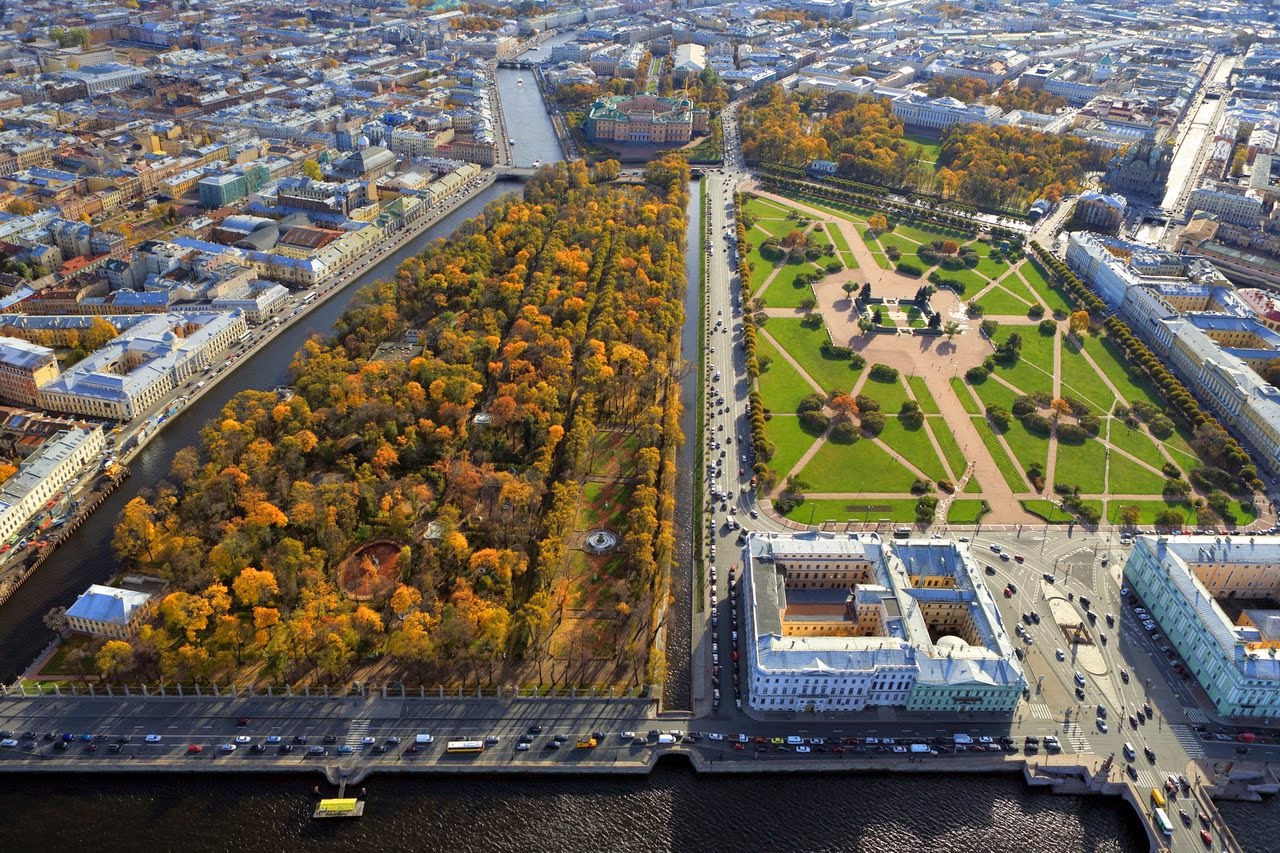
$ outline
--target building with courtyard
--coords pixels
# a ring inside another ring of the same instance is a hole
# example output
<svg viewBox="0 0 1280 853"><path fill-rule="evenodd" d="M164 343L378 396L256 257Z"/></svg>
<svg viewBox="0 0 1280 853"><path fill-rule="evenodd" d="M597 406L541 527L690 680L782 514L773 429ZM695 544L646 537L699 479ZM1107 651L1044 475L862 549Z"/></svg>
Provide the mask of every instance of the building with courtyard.
<svg viewBox="0 0 1280 853"><path fill-rule="evenodd" d="M967 546L944 540L914 540L885 543L875 534L837 534L810 532L795 534L755 534L744 547L743 585L749 705L765 711L856 711L882 705L939 713L979 711L1013 713L1027 683L993 599Z"/></svg>
<svg viewBox="0 0 1280 853"><path fill-rule="evenodd" d="M1123 572L1124 579L1181 658L1190 676L1199 682L1220 714L1269 720L1280 717L1280 537L1229 537L1199 535L1170 537L1138 536Z"/></svg>
<svg viewBox="0 0 1280 853"><path fill-rule="evenodd" d="M632 97L612 96L599 99L591 107L585 122L586 137L589 141L640 144L687 143L696 134L708 132L709 118L706 109L695 109L688 98L670 98L647 95Z"/></svg>

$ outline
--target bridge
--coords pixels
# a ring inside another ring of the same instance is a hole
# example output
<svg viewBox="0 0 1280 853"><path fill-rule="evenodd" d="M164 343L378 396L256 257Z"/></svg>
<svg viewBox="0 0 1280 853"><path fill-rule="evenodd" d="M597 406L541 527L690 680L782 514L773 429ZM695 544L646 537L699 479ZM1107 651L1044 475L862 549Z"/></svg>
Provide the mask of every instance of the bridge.
<svg viewBox="0 0 1280 853"><path fill-rule="evenodd" d="M536 169L529 167L522 167L510 165L493 166L493 171L497 179L516 180L523 180L533 177L536 173Z"/></svg>
<svg viewBox="0 0 1280 853"><path fill-rule="evenodd" d="M528 70L537 67L539 63L528 60L506 59L500 59L497 63L497 68L514 69L521 69Z"/></svg>

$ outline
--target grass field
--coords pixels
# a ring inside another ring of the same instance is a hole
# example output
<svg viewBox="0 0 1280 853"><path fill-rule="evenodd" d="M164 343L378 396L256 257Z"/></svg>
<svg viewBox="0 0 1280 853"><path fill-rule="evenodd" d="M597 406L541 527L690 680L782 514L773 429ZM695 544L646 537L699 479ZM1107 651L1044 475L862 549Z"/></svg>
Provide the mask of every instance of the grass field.
<svg viewBox="0 0 1280 853"><path fill-rule="evenodd" d="M1102 337L1098 346L1099 339L1092 339L1086 342L1085 348L1098 366L1108 377L1127 403L1139 400L1145 400L1162 409L1166 406L1158 395L1150 386L1144 377L1131 372L1124 360L1122 351L1110 338Z"/></svg>
<svg viewBox="0 0 1280 853"><path fill-rule="evenodd" d="M1166 461L1160 452L1155 439L1148 434L1144 429L1133 429L1127 426L1122 420L1112 419L1107 437L1109 442L1116 447L1124 450L1158 468L1163 465Z"/></svg>
<svg viewBox="0 0 1280 853"><path fill-rule="evenodd" d="M946 472L929 439L929 435L923 426L916 430L906 429L897 417L887 419L885 427L879 438L933 481L947 478Z"/></svg>
<svg viewBox="0 0 1280 853"><path fill-rule="evenodd" d="M1042 468L1046 467L1049 442L1048 438L1038 436L1031 433L1019 422L1015 421L1004 435L1005 439L1024 470L1028 469L1033 463L1039 463Z"/></svg>
<svg viewBox="0 0 1280 853"><path fill-rule="evenodd" d="M967 383L960 376L955 376L950 379L951 387L967 413L973 415L982 414L981 410L978 404L972 397L968 389Z"/></svg>
<svg viewBox="0 0 1280 853"><path fill-rule="evenodd" d="M976 524L982 512L984 501L972 499L959 499L952 502L948 510L946 521L951 524Z"/></svg>
<svg viewBox="0 0 1280 853"><path fill-rule="evenodd" d="M1120 514L1125 506L1138 506L1140 513L1138 525L1152 525L1158 513L1167 510L1175 510L1184 514L1187 525L1194 527L1196 523L1195 512L1188 503L1159 500L1147 501L1111 501L1108 510L1108 520L1115 524L1120 524ZM1232 501L1231 505L1236 514L1236 525L1245 525L1256 519L1256 511L1251 507L1245 506L1236 501Z"/></svg>
<svg viewBox="0 0 1280 853"><path fill-rule="evenodd" d="M937 418L928 418L927 423L933 434L955 478L962 477L968 465L968 461L953 433L944 420ZM970 479L970 486L974 483L976 479ZM965 491L970 491L967 485Z"/></svg>
<svg viewBox="0 0 1280 853"><path fill-rule="evenodd" d="M767 463L779 473L780 480L784 480L796 463L817 439L802 428L798 417L791 415L775 415L766 422L766 433L775 446L774 457ZM732 461L725 464L732 468Z"/></svg>
<svg viewBox="0 0 1280 853"><path fill-rule="evenodd" d="M1062 393L1088 403L1099 414L1106 414L1113 408L1115 398L1105 381L1091 365L1064 340L1061 359L1062 373L1061 379Z"/></svg>
<svg viewBox="0 0 1280 853"><path fill-rule="evenodd" d="M803 397L815 391L792 366L789 362L785 360L764 336L760 335L757 339L757 356L767 356L769 360L768 368L760 373L758 387L766 407L775 412L794 413Z"/></svg>
<svg viewBox="0 0 1280 853"><path fill-rule="evenodd" d="M1058 287L1051 287L1045 272L1039 265L1038 261L1029 258L1019 265L1018 273L1031 288L1036 292L1051 311L1069 314L1073 303L1069 299L1068 295Z"/></svg>
<svg viewBox="0 0 1280 853"><path fill-rule="evenodd" d="M843 233L835 223L831 223L827 225L827 230L840 258L847 269L857 269L858 265L855 257Z"/></svg>
<svg viewBox="0 0 1280 853"><path fill-rule="evenodd" d="M976 266L977 271L993 279L998 278L1008 272L1010 268L1010 263L1006 260L997 261L987 257L983 257Z"/></svg>
<svg viewBox="0 0 1280 853"><path fill-rule="evenodd" d="M1022 357L1011 367L999 366L998 371L1003 378L1027 395L1037 391L1052 392L1053 384L1053 348L1055 336L1040 335L1034 326L1019 331L1023 339ZM1007 339L1007 334L1000 335L1000 341Z"/></svg>
<svg viewBox="0 0 1280 853"><path fill-rule="evenodd" d="M1000 285L993 285L979 296L975 297L975 301L982 305L987 315L1011 315L1024 316L1031 304L1020 299Z"/></svg>
<svg viewBox="0 0 1280 853"><path fill-rule="evenodd" d="M973 422L983 441L990 455L991 455L1010 489L1017 494L1026 491L1030 488L1019 472L1016 466L1004 451L990 425L984 417L973 417Z"/></svg>
<svg viewBox="0 0 1280 853"><path fill-rule="evenodd" d="M940 152L940 141L936 138L919 134L905 134L904 138L910 143L917 159L931 166L935 165Z"/></svg>
<svg viewBox="0 0 1280 853"><path fill-rule="evenodd" d="M797 523L819 525L827 521L843 522L850 521L874 523L881 520L914 523L916 499L807 499L786 516ZM878 509L868 509L873 505Z"/></svg>
<svg viewBox="0 0 1280 853"><path fill-rule="evenodd" d="M1157 495L1161 494L1165 480L1164 474L1153 472L1146 468L1119 454L1114 453L1110 455L1108 490L1109 494L1144 494Z"/></svg>
<svg viewBox="0 0 1280 853"><path fill-rule="evenodd" d="M820 349L822 343L829 338L824 326L814 329L803 327L800 319L782 318L771 318L762 330L783 347L824 390L838 390L847 392L853 388L858 372L852 369L852 361L824 358Z"/></svg>
<svg viewBox="0 0 1280 853"><path fill-rule="evenodd" d="M850 445L826 443L814 455L802 471L802 475L814 492L837 492L908 493L915 477L871 440L861 439Z"/></svg>
<svg viewBox="0 0 1280 853"><path fill-rule="evenodd" d="M1068 512L1062 509L1056 502L1043 499L1020 500L1021 505L1029 512L1053 524L1066 524L1072 521L1074 517ZM1081 504L1093 507L1101 513L1101 501L1095 500L1083 500Z"/></svg>
<svg viewBox="0 0 1280 853"><path fill-rule="evenodd" d="M1019 393L998 381L994 377L990 377L986 380L972 387L983 404L983 413L992 405L998 405L1009 410Z"/></svg>
<svg viewBox="0 0 1280 853"><path fill-rule="evenodd" d="M797 282L797 277L803 272L808 272L803 267L812 269L811 265L805 264L794 271L787 269L781 270L759 295L763 296L768 306L780 308L800 308L801 301L808 297L813 297L813 290L807 282Z"/></svg>
<svg viewBox="0 0 1280 853"><path fill-rule="evenodd" d="M923 377L908 375L907 380L913 395L925 414L939 414L940 410L932 396Z"/></svg>
<svg viewBox="0 0 1280 853"><path fill-rule="evenodd" d="M860 393L877 400L880 404L882 412L888 417L895 415L900 411L902 405L908 398L907 394L901 383L901 377L891 382L881 382L870 376L863 385Z"/></svg>
<svg viewBox="0 0 1280 853"><path fill-rule="evenodd" d="M1064 484L1079 488L1081 494L1101 494L1104 489L1104 475L1106 463L1106 448L1100 441L1086 440L1082 445L1066 445L1059 443L1054 478L1054 484ZM1017 426L1009 431L1014 432ZM1113 483L1112 490L1116 491Z"/></svg>

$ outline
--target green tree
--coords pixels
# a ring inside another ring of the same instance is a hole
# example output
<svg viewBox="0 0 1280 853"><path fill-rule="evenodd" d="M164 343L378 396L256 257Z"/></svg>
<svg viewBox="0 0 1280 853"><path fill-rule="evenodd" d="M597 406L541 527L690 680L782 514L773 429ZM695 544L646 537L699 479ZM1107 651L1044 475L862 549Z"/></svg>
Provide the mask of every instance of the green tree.
<svg viewBox="0 0 1280 853"><path fill-rule="evenodd" d="M315 159L305 159L301 170L303 176L318 181L323 179L323 173L319 164Z"/></svg>

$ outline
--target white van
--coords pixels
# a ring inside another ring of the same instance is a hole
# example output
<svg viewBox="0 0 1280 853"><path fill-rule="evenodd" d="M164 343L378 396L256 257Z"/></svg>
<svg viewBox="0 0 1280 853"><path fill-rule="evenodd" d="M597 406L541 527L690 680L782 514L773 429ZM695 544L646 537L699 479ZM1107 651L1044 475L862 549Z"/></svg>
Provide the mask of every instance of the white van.
<svg viewBox="0 0 1280 853"><path fill-rule="evenodd" d="M660 734L657 741L659 745L671 745L676 743L677 739L673 735L667 734Z"/></svg>
<svg viewBox="0 0 1280 853"><path fill-rule="evenodd" d="M1123 752L1126 759L1133 760L1136 758L1136 750L1130 742L1125 742L1123 745Z"/></svg>
<svg viewBox="0 0 1280 853"><path fill-rule="evenodd" d="M415 743L419 745L433 744L434 738L431 734L417 734L415 737Z"/></svg>
<svg viewBox="0 0 1280 853"><path fill-rule="evenodd" d="M796 736L787 736L786 740L787 744L796 745L804 743L804 738Z"/></svg>
<svg viewBox="0 0 1280 853"><path fill-rule="evenodd" d="M953 740L955 744L960 744L965 745L973 743L972 737L965 733L957 733L953 735Z"/></svg>
<svg viewBox="0 0 1280 853"><path fill-rule="evenodd" d="M931 749L929 745L916 743L918 744L910 744L910 753L930 753Z"/></svg>

